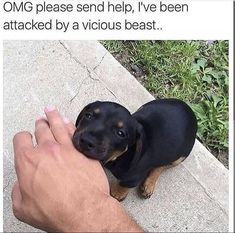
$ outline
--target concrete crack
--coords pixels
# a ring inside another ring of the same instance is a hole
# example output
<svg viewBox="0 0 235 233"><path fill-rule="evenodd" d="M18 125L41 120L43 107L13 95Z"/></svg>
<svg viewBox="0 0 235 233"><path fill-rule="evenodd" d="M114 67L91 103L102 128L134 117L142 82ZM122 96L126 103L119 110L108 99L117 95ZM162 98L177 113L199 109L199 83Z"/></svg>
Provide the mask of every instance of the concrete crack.
<svg viewBox="0 0 235 233"><path fill-rule="evenodd" d="M8 171L8 173L3 172L5 173L4 176L5 177L9 177L14 171L14 169L10 169L10 171ZM7 183L3 188L3 192L6 191L6 190L10 184L11 183L9 179L7 182ZM4 179L5 181L5 178Z"/></svg>
<svg viewBox="0 0 235 233"><path fill-rule="evenodd" d="M98 64L92 69L93 71L98 68L104 59L105 57L108 53L107 51L102 57Z"/></svg>
<svg viewBox="0 0 235 233"><path fill-rule="evenodd" d="M95 81L100 81L100 79L98 78L94 78L91 73L90 69L87 67L86 68L88 75L89 78Z"/></svg>
<svg viewBox="0 0 235 233"><path fill-rule="evenodd" d="M7 184L4 186L3 191L4 193L10 184L10 181L8 180Z"/></svg>
<svg viewBox="0 0 235 233"><path fill-rule="evenodd" d="M84 68L86 67L79 61L80 60L73 56L73 55L66 45L67 44L62 43L64 42L59 41L59 42L66 51L67 52L68 52L70 56L73 60Z"/></svg>
<svg viewBox="0 0 235 233"><path fill-rule="evenodd" d="M59 42L66 51L74 61L78 64L83 68L86 69L87 73L89 78L96 81L100 81L99 80L98 78L94 78L92 77L91 70L85 65L76 57L74 56L66 45L66 44L60 41ZM103 57L107 54L108 53L106 53ZM102 62L101 60L100 64Z"/></svg>
<svg viewBox="0 0 235 233"><path fill-rule="evenodd" d="M118 99L116 95L115 95L113 91L111 91L106 85L107 90L116 98Z"/></svg>
<svg viewBox="0 0 235 233"><path fill-rule="evenodd" d="M85 77L82 81L78 88L77 92L76 93L69 101L70 105L71 104L73 100L77 97L79 93L81 88L85 81L87 77Z"/></svg>
<svg viewBox="0 0 235 233"><path fill-rule="evenodd" d="M89 78L96 81L100 81L114 97L118 99L114 92L108 88L106 84L101 80L97 74L94 75L98 78L96 78L93 76L91 72L96 70L100 65L103 61L105 57L108 53L108 51L104 54L99 62L94 68L90 69L80 61L79 60L77 57L73 56L73 55L66 44L61 41L58 42L61 44L61 45L66 51L75 62L85 69L86 69L88 75L88 79ZM84 79L83 79L79 87L77 92L76 93L70 100L70 105L72 102L77 96L78 95L82 85L87 77Z"/></svg>

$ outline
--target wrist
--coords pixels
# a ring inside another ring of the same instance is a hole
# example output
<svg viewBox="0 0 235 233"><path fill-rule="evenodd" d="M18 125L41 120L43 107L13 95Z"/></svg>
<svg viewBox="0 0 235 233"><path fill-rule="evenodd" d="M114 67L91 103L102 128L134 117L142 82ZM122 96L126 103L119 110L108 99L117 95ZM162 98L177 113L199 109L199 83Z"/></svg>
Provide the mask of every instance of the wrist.
<svg viewBox="0 0 235 233"><path fill-rule="evenodd" d="M120 202L110 196L109 197L109 205L107 211L107 218L109 223L109 227L108 231L113 232L145 232L141 228L136 222L127 212L121 204Z"/></svg>
<svg viewBox="0 0 235 233"><path fill-rule="evenodd" d="M127 213L120 203L115 199L110 196L111 195L102 194L102 196L96 200L92 201L88 199L84 201L84 206L85 208L81 210L77 210L74 216L70 216L73 221L65 225L60 231L65 232L144 232L138 225ZM90 204L86 205L86 202Z"/></svg>

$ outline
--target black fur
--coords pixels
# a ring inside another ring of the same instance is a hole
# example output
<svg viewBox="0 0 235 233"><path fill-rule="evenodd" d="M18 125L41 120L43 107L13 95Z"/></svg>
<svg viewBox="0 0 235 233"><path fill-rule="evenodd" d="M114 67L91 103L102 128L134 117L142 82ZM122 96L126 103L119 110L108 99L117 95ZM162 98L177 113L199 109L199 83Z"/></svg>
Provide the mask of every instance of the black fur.
<svg viewBox="0 0 235 233"><path fill-rule="evenodd" d="M105 165L120 181L120 185L131 188L136 186L145 179L149 172L154 168L169 165L181 157L186 158L191 151L195 141L197 128L197 123L195 115L189 106L181 100L173 99L161 99L152 101L144 105L132 115L129 112L126 108L118 104L110 102L97 102L90 104L82 110L78 117L76 124L77 128L74 135L73 140L75 147L89 157L103 161ZM126 151L113 161L107 162L115 151ZM81 139L83 136L86 140L85 146L81 146ZM117 127L118 123L122 122L124 127ZM98 108L100 112L95 115L94 110ZM123 133L117 132L119 129ZM124 138L120 134L124 133ZM88 147L86 144L91 144ZM124 150L128 147L127 151Z"/></svg>

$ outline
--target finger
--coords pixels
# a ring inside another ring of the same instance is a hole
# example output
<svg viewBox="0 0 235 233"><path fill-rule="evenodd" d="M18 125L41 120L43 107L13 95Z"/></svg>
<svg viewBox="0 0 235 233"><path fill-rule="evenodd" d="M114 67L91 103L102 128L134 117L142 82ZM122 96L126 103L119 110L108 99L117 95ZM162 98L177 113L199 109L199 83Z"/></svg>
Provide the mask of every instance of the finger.
<svg viewBox="0 0 235 233"><path fill-rule="evenodd" d="M19 181L21 179L21 175L20 173L22 169L20 169L22 166L22 160L25 159L25 154L29 155L31 153L28 153L28 152L33 150L34 146L33 147L32 135L28 132L24 131L16 134L13 139L14 157L15 167L16 173Z"/></svg>
<svg viewBox="0 0 235 233"><path fill-rule="evenodd" d="M65 118L63 119L69 134L70 138L72 138L76 128L74 124L67 118Z"/></svg>
<svg viewBox="0 0 235 233"><path fill-rule="evenodd" d="M47 117L50 128L53 135L56 141L62 144L70 144L72 143L67 129L64 122L57 109L53 106L48 106L50 107L45 108L45 113Z"/></svg>
<svg viewBox="0 0 235 233"><path fill-rule="evenodd" d="M36 120L35 125L35 138L38 145L42 144L49 141L55 141L55 139L49 127L49 125L47 121L43 118L39 118L41 119Z"/></svg>
<svg viewBox="0 0 235 233"><path fill-rule="evenodd" d="M24 131L17 133L13 138L13 145L15 154L18 154L16 153L21 152L29 149L33 149L33 145L32 136L29 132L25 131Z"/></svg>
<svg viewBox="0 0 235 233"><path fill-rule="evenodd" d="M14 184L11 195L12 201L12 207L14 215L19 219L20 217L20 212L22 201L22 197L19 185L19 182L18 181Z"/></svg>

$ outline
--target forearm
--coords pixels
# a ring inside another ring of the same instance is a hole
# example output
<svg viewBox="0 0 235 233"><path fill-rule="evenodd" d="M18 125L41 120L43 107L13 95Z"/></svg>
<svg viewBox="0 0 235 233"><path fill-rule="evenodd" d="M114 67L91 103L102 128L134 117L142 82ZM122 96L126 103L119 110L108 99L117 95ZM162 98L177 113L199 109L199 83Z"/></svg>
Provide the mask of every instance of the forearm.
<svg viewBox="0 0 235 233"><path fill-rule="evenodd" d="M59 231L66 232L143 232L139 225L129 216L125 210L118 201L110 196L105 199L107 200L100 201L92 206L88 206L85 211L86 211L81 220L79 214L75 217L73 223L68 224L64 225L63 229L59 229Z"/></svg>
<svg viewBox="0 0 235 233"><path fill-rule="evenodd" d="M112 199L110 202L110 203L107 214L107 221L109 221L109 229L107 229L107 231L112 232L144 232L140 227L128 214L122 206L116 199L112 198Z"/></svg>

